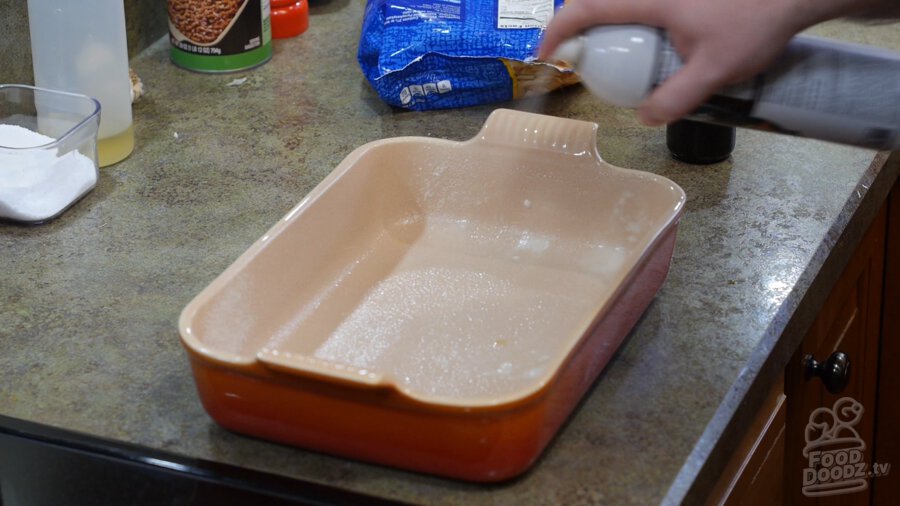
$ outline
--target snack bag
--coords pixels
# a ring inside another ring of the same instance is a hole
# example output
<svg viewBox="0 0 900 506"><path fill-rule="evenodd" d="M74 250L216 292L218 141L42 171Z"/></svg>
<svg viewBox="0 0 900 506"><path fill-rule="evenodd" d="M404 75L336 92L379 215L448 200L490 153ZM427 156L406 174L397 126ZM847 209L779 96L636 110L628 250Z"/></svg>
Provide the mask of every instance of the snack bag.
<svg viewBox="0 0 900 506"><path fill-rule="evenodd" d="M562 62L540 62L534 57L543 29L564 0L368 0L359 41L358 60L365 76L381 98L393 106L417 110L453 108L503 101L546 92L578 81L573 69Z"/></svg>

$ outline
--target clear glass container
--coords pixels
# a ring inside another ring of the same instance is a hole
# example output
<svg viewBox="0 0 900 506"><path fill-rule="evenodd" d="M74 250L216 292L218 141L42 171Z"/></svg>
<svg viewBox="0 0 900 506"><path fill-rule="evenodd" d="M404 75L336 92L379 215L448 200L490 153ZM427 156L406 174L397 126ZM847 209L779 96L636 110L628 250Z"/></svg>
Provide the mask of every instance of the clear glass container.
<svg viewBox="0 0 900 506"><path fill-rule="evenodd" d="M26 223L39 223L55 218L95 187L98 177L97 137L100 119L100 103L95 99L82 95L22 85L0 85L0 219Z"/></svg>

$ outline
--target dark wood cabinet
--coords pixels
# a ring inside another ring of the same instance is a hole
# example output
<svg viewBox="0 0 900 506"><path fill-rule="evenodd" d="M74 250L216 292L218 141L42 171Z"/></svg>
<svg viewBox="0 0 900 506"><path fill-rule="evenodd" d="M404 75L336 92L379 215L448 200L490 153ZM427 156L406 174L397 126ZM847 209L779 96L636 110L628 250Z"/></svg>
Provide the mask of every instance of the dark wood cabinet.
<svg viewBox="0 0 900 506"><path fill-rule="evenodd" d="M879 505L897 504L900 499L900 457L900 182L895 187L887 209L887 231L885 253L884 286L882 305L882 321L879 360L879 373L875 436L875 462L896 466L895 470L885 469L889 472L886 478L872 480L874 504Z"/></svg>
<svg viewBox="0 0 900 506"><path fill-rule="evenodd" d="M900 499L900 479L891 475L890 463L900 463L900 365L900 237L900 185L899 181L862 239L808 331L785 368L783 378L775 384L723 472L707 503L712 504L876 505L897 504ZM839 381L846 365L843 359L850 362L844 385ZM896 156L890 163L900 163Z"/></svg>
<svg viewBox="0 0 900 506"><path fill-rule="evenodd" d="M878 376L878 356L883 278L886 211L882 208L851 259L812 326L785 369L785 388L787 409L785 459L785 485L789 503L794 505L833 504L869 504L871 492L867 475L873 456ZM809 362L813 360L822 363L823 375L837 375L840 371L829 370L825 362L835 353L843 353L849 360L847 385L832 392L827 389L825 378L811 375Z"/></svg>
<svg viewBox="0 0 900 506"><path fill-rule="evenodd" d="M721 478L709 498L707 504L750 505L764 504L774 497L780 497L784 488L784 461L786 408L783 381L778 381L767 397L750 426L745 437L737 448L722 474Z"/></svg>

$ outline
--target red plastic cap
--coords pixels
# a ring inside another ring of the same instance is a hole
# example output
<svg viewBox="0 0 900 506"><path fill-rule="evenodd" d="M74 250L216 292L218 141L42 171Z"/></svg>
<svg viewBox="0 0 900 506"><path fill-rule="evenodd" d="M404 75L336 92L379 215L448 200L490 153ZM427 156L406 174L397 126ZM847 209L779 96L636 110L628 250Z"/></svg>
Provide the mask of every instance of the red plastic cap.
<svg viewBox="0 0 900 506"><path fill-rule="evenodd" d="M273 0L271 3L271 20L272 34L273 38L288 38L296 36L307 30L309 23L309 8L307 0L280 0L282 1Z"/></svg>

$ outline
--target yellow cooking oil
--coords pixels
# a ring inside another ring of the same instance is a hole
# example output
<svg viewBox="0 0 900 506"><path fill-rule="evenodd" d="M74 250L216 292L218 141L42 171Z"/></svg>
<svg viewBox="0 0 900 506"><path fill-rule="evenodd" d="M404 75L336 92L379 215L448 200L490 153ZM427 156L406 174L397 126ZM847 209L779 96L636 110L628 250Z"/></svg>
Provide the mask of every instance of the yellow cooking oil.
<svg viewBox="0 0 900 506"><path fill-rule="evenodd" d="M97 152L98 150L98 163L101 168L118 162L126 158L132 151L134 147L134 131L132 123L123 131L108 137L98 139Z"/></svg>

